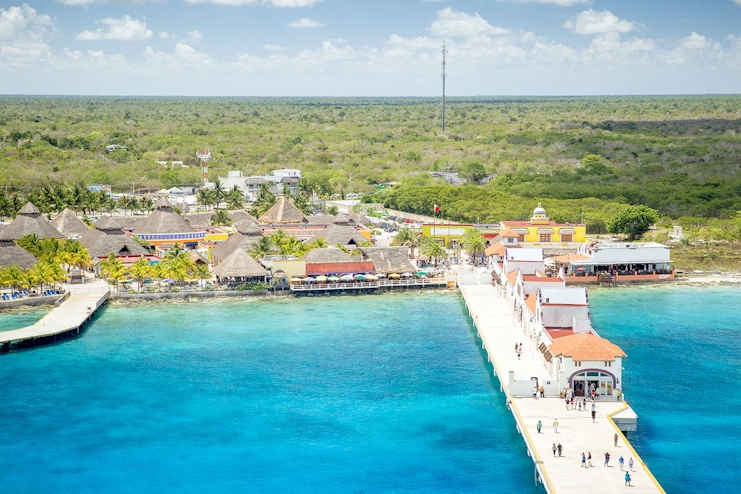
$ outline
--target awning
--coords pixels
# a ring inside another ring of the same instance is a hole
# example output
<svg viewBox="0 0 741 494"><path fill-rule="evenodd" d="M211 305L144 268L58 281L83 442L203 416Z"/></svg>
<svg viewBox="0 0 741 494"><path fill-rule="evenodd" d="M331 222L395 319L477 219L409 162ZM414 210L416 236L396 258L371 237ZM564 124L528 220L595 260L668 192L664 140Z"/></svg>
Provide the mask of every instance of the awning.
<svg viewBox="0 0 741 494"><path fill-rule="evenodd" d="M517 228L510 229L516 233L521 234L528 234L530 230L526 229L518 228Z"/></svg>
<svg viewBox="0 0 741 494"><path fill-rule="evenodd" d="M539 228L538 230L538 234L553 234L553 229L551 228Z"/></svg>
<svg viewBox="0 0 741 494"><path fill-rule="evenodd" d="M610 262L606 262L582 261L577 260L569 262L572 267L577 266L610 266L625 265L648 264L674 264L674 261L669 261L663 260L659 261L643 260L621 261Z"/></svg>
<svg viewBox="0 0 741 494"><path fill-rule="evenodd" d="M559 231L560 234L575 234L575 230L572 228L561 228Z"/></svg>

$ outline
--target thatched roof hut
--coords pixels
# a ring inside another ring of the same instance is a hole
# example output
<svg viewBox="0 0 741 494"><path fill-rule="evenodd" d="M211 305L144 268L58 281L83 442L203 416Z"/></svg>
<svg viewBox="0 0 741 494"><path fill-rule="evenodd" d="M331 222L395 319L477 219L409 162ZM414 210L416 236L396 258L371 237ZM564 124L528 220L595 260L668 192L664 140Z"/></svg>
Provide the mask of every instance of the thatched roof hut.
<svg viewBox="0 0 741 494"><path fill-rule="evenodd" d="M413 272L417 269L411 262L409 258L409 248L405 246L397 247L362 247L360 249L365 259L373 261L376 273L382 273L386 274L395 273Z"/></svg>
<svg viewBox="0 0 741 494"><path fill-rule="evenodd" d="M205 258L198 252L194 250L190 250L189 252L189 256L196 266L203 265L209 266L209 261Z"/></svg>
<svg viewBox="0 0 741 494"><path fill-rule="evenodd" d="M366 238L352 226L345 226L333 224L315 234L314 239L318 238L322 238L330 245L335 245L339 244L344 246L348 245L353 246L359 246L368 242L368 239Z"/></svg>
<svg viewBox="0 0 741 494"><path fill-rule="evenodd" d="M195 229L182 218L179 214L175 212L170 202L164 196L156 202L155 210L149 216L136 227L136 235L147 234L163 234L186 233L195 232Z"/></svg>
<svg viewBox="0 0 741 494"><path fill-rule="evenodd" d="M213 273L220 281L224 280L243 281L264 281L269 273L259 263L243 250L237 249L214 268Z"/></svg>
<svg viewBox="0 0 741 494"><path fill-rule="evenodd" d="M0 269L14 265L24 269L28 269L34 266L38 261L34 256L19 246L14 241L7 239L2 239L0 242Z"/></svg>
<svg viewBox="0 0 741 494"><path fill-rule="evenodd" d="M67 208L65 208L55 219L51 221L51 225L57 230L68 238L79 237L85 234L90 228L81 220L77 216L74 212Z"/></svg>
<svg viewBox="0 0 741 494"><path fill-rule="evenodd" d="M64 239L65 235L60 232L41 216L40 210L29 201L21 210L14 220L3 229L3 238L11 240L20 240L24 235L34 234L39 238L53 238Z"/></svg>
<svg viewBox="0 0 741 494"><path fill-rule="evenodd" d="M259 223L264 224L293 224L306 223L308 222L306 217L300 210L284 197L282 197L267 211L263 215L259 217Z"/></svg>
<svg viewBox="0 0 741 494"><path fill-rule="evenodd" d="M106 257L112 252L117 256L145 255L150 253L145 248L140 245L131 237L122 230L116 218L109 217L109 221L104 222L98 221L95 229L89 229L79 240L88 251L92 259Z"/></svg>
<svg viewBox="0 0 741 494"><path fill-rule="evenodd" d="M211 252L212 261L215 266L222 262L231 254L236 250L240 249L245 251L249 251L253 245L257 243L262 237L262 232L260 228L255 222L245 221L235 225L237 232L232 235L225 241L216 246Z"/></svg>
<svg viewBox="0 0 741 494"><path fill-rule="evenodd" d="M353 262L352 257L339 248L315 248L301 258L307 263L336 263Z"/></svg>
<svg viewBox="0 0 741 494"><path fill-rule="evenodd" d="M215 212L210 211L208 212L201 211L199 212L190 212L181 216L194 228L199 229L205 229L213 225L211 223L211 218ZM247 212L243 210L232 210L227 212L228 217L232 220L233 225L248 221L255 223L257 223L257 220Z"/></svg>

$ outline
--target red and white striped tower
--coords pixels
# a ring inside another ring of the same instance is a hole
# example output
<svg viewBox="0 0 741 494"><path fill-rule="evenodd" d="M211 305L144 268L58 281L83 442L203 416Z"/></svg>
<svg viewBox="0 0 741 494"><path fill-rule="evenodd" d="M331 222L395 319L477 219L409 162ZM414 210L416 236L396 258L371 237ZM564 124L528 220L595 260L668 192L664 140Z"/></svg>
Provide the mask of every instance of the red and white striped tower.
<svg viewBox="0 0 741 494"><path fill-rule="evenodd" d="M206 149L201 149L196 152L197 159L200 159L202 166L202 175L204 184L208 184L208 162L211 158L210 150Z"/></svg>

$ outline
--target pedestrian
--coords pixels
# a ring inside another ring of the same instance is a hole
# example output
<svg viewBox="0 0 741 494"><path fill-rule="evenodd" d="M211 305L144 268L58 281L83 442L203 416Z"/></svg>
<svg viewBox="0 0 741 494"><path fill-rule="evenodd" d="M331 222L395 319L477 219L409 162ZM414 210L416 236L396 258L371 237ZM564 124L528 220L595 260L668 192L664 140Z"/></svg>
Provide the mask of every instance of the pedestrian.
<svg viewBox="0 0 741 494"><path fill-rule="evenodd" d="M544 398L544 387L541 385L539 390L541 398Z"/></svg>
<svg viewBox="0 0 741 494"><path fill-rule="evenodd" d="M593 411L595 410L596 406L596 405L593 401L591 407Z"/></svg>
<svg viewBox="0 0 741 494"><path fill-rule="evenodd" d="M517 353L518 360L520 360L521 356L521 350L519 349L518 348Z"/></svg>
<svg viewBox="0 0 741 494"><path fill-rule="evenodd" d="M631 477L628 471L626 471L625 474L625 485L630 486L631 486Z"/></svg>
<svg viewBox="0 0 741 494"><path fill-rule="evenodd" d="M606 452L605 455L605 461L603 466L608 467L609 467L609 464L610 456L609 452Z"/></svg>
<svg viewBox="0 0 741 494"><path fill-rule="evenodd" d="M533 398L536 399L537 399L538 390L537 386L533 386L532 390Z"/></svg>
<svg viewBox="0 0 741 494"><path fill-rule="evenodd" d="M592 459L592 457L591 452L588 452L587 461L587 467L590 468L593 466L591 461Z"/></svg>
<svg viewBox="0 0 741 494"><path fill-rule="evenodd" d="M553 455L555 458L556 454L557 448L555 443L554 442L552 447Z"/></svg>
<svg viewBox="0 0 741 494"><path fill-rule="evenodd" d="M596 422L596 411L594 410L593 409L591 413L593 422Z"/></svg>
<svg viewBox="0 0 741 494"><path fill-rule="evenodd" d="M600 390L598 387L595 392L596 394L596 399L598 400L600 396Z"/></svg>
<svg viewBox="0 0 741 494"><path fill-rule="evenodd" d="M582 452L581 455L581 467L587 468L586 467L586 456L584 452Z"/></svg>
<svg viewBox="0 0 741 494"><path fill-rule="evenodd" d="M537 427L537 430L540 435L541 432L542 424L540 420L539 420L536 427Z"/></svg>
<svg viewBox="0 0 741 494"><path fill-rule="evenodd" d="M517 342L514 347L516 353L517 353L518 349L519 348Z"/></svg>
<svg viewBox="0 0 741 494"><path fill-rule="evenodd" d="M573 395L570 400L570 405L571 409L575 409L574 399Z"/></svg>
<svg viewBox="0 0 741 494"><path fill-rule="evenodd" d="M623 469L624 463L624 459L621 455L618 460L621 472Z"/></svg>
<svg viewBox="0 0 741 494"><path fill-rule="evenodd" d="M558 456L561 457L562 455L562 451L563 449L561 444L559 442L557 448L558 452Z"/></svg>
<svg viewBox="0 0 741 494"><path fill-rule="evenodd" d="M595 391L593 388L591 391L591 396L593 403L595 399Z"/></svg>
<svg viewBox="0 0 741 494"><path fill-rule="evenodd" d="M569 398L566 398L565 401L566 408L567 410L569 409L569 405L570 401Z"/></svg>
<svg viewBox="0 0 741 494"><path fill-rule="evenodd" d="M616 393L617 401L621 401L621 389L617 389Z"/></svg>
<svg viewBox="0 0 741 494"><path fill-rule="evenodd" d="M578 400L578 409L580 412L582 408L582 404L581 400Z"/></svg>
<svg viewBox="0 0 741 494"><path fill-rule="evenodd" d="M631 470L632 472L634 465L634 461L632 457L630 457L628 461L628 466L630 471Z"/></svg>
<svg viewBox="0 0 741 494"><path fill-rule="evenodd" d="M616 432L614 435L614 446L617 447L618 439L618 435Z"/></svg>
<svg viewBox="0 0 741 494"><path fill-rule="evenodd" d="M554 419L553 425L554 431L554 433L558 433L558 423L557 419Z"/></svg>

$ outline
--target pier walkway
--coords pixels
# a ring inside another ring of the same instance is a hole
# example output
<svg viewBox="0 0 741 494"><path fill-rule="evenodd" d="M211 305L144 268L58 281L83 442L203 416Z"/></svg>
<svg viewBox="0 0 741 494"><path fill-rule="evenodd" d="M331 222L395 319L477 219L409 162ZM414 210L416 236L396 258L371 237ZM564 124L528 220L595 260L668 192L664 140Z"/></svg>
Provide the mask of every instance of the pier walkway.
<svg viewBox="0 0 741 494"><path fill-rule="evenodd" d="M540 381L553 380L535 355L536 349L532 347L515 321L511 311L494 286L487 284L463 284L459 287L486 351L508 401L519 431L523 436L529 454L532 458L546 491L552 494L584 491L592 494L620 492L624 489L632 493L663 493L664 491L609 416L619 414L634 418L632 410L624 402L598 400L596 404L596 421L592 423L590 403L587 411L566 410L564 400L556 397L533 399L531 393L526 397L513 397L510 391L510 374L537 377ZM622 455L627 469L630 456L634 459L634 468L631 473L633 487L625 486L624 473L617 462ZM581 468L581 452L592 454L592 468ZM518 359L514 349L516 343L523 343L522 357ZM554 455L552 448L554 444L563 446L562 456ZM606 451L612 455L608 467L603 466ZM612 444L615 432L619 437L617 448ZM538 433L536 426L538 421L542 421L542 432ZM554 431L553 422L558 420L558 432Z"/></svg>
<svg viewBox="0 0 741 494"><path fill-rule="evenodd" d="M66 285L65 289L70 294L68 298L60 303L46 315L34 324L20 329L0 332L0 351L6 352L13 348L26 348L42 344L46 344L78 334L100 306L107 300L109 293L109 287L106 282L98 280L90 283L75 285Z"/></svg>

